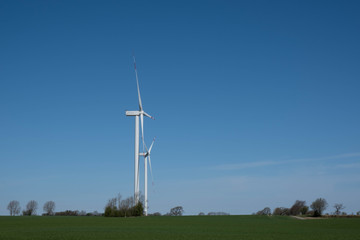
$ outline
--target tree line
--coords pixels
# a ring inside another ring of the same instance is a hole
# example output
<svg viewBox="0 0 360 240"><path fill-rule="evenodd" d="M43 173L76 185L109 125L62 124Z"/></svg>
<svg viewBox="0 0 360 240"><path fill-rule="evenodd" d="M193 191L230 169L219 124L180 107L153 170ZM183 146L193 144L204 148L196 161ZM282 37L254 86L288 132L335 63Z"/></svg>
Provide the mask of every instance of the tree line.
<svg viewBox="0 0 360 240"><path fill-rule="evenodd" d="M22 215L27 216L29 216L36 215L38 207L38 203L34 200L32 200L27 203L25 210L22 211ZM18 201L14 200L10 201L7 207L7 211L8 209L10 214L12 216L20 215L21 209L20 203ZM43 211L46 212L42 215L50 215L48 216L54 215L55 206L55 202L53 201L47 201L43 206Z"/></svg>
<svg viewBox="0 0 360 240"><path fill-rule="evenodd" d="M43 206L43 216L94 216L117 217L129 217L144 216L144 197L140 194L140 200L136 205L133 196L123 199L120 193L117 197L109 199L105 206L104 213L99 213L96 211L92 213L87 213L84 211L77 211L68 210L60 212L55 212L56 205L54 201L47 201ZM323 215L328 206L327 201L323 198L318 198L308 206L306 205L306 201L298 200L289 208L285 207L277 207L271 213L271 209L267 207L255 213L257 215L271 215L288 216L292 215L295 216L299 215L308 216L319 217ZM21 212L21 207L19 202L15 200L9 202L7 208L11 216L15 216L19 215L28 216L37 215L38 203L34 200L29 201L26 205L25 209ZM175 206L177 207L171 208L169 212L163 215L159 211L148 215L150 216L182 216L184 212L183 206ZM346 207L341 203L337 203L333 205L334 211L331 215L338 216L344 216L348 214L342 211ZM210 212L206 215L230 215L229 213L221 212ZM202 211L197 215L205 215ZM360 216L360 210L355 214Z"/></svg>
<svg viewBox="0 0 360 240"><path fill-rule="evenodd" d="M268 206L263 209L253 214L260 215L268 215L291 216L295 216L299 215L317 217L321 217L324 213L328 206L326 199L322 198L318 198L309 206L306 205L306 201L298 200L296 200L294 204L289 208L283 207L279 207L275 208L273 212L271 214L271 210ZM333 205L335 211L331 214L335 216L344 215L342 216L347 215L346 212L342 212L342 210L346 207L341 203L337 203ZM360 211L359 211L355 214L359 216L360 216Z"/></svg>
<svg viewBox="0 0 360 240"><path fill-rule="evenodd" d="M130 197L123 199L119 193L118 196L114 198L109 199L105 207L104 213L99 213L95 211L91 213L87 213L84 211L70 210L55 212L56 205L54 201L47 201L43 206L43 212L42 216L94 216L117 217L129 217L144 216L144 198L142 195L138 204L135 204L134 198ZM19 201L13 200L8 203L7 210L9 210L10 216L16 216L20 215L27 216L32 216L37 215L37 212L39 205L35 200L32 200L27 203L25 208L21 213L21 207ZM182 206L177 206L169 210L171 211L163 215L165 216L183 216L184 211ZM162 213L156 212L148 216L162 216Z"/></svg>
<svg viewBox="0 0 360 240"><path fill-rule="evenodd" d="M99 213L96 211L89 213L85 212L87 211L70 210L55 212L55 209L56 205L54 201L47 201L43 206L43 212L42 216L103 216L103 213ZM21 212L21 207L19 202L15 200L9 202L9 203L7 207L8 212L9 210L10 216L16 216L20 215L27 216L32 216L37 215L38 205L38 203L34 200L29 201L26 206L24 210Z"/></svg>

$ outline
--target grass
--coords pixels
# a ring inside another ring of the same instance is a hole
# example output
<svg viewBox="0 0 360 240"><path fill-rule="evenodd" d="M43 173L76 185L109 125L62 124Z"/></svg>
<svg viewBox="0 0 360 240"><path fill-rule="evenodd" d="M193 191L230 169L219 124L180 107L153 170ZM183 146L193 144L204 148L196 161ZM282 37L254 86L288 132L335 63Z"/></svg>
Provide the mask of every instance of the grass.
<svg viewBox="0 0 360 240"><path fill-rule="evenodd" d="M360 218L336 218L313 220L299 220L288 217L244 216L200 216L164 217L118 218L92 217L8 217L2 216L0 219L0 240L23 239L50 239L54 240L61 239L161 239L250 239L258 240L267 239L284 239L289 240L304 239L308 240L337 239L349 239L353 240L360 239Z"/></svg>

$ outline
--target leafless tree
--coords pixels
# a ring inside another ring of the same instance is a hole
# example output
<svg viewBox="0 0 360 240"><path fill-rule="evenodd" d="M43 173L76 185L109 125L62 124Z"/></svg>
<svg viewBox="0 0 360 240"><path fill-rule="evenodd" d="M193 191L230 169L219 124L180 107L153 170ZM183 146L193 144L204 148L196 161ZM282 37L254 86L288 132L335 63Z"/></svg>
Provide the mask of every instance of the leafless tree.
<svg viewBox="0 0 360 240"><path fill-rule="evenodd" d="M335 214L338 215L340 215L341 211L341 210L345 208L346 207L342 205L344 204L336 203L334 206L335 210Z"/></svg>
<svg viewBox="0 0 360 240"><path fill-rule="evenodd" d="M129 200L128 199L129 203L130 207L131 207L135 206L135 202L134 197L130 197L128 198ZM140 197L139 196L139 198L140 198Z"/></svg>
<svg viewBox="0 0 360 240"><path fill-rule="evenodd" d="M43 207L43 211L46 212L46 215L54 215L55 206L55 202L53 201L49 201L45 203Z"/></svg>
<svg viewBox="0 0 360 240"><path fill-rule="evenodd" d="M134 206L134 197L129 197L121 201L121 205L123 209L128 209Z"/></svg>
<svg viewBox="0 0 360 240"><path fill-rule="evenodd" d="M15 200L12 201L8 204L7 208L9 211L11 216L14 216L19 214L21 210L21 208L19 202Z"/></svg>
<svg viewBox="0 0 360 240"><path fill-rule="evenodd" d="M131 206L131 202L130 198L125 198L127 199L121 200L120 207L120 209L126 210L130 208Z"/></svg>
<svg viewBox="0 0 360 240"><path fill-rule="evenodd" d="M117 198L112 198L110 199L109 199L107 204L105 208L108 207L112 208L113 209L117 208L116 207L117 202Z"/></svg>
<svg viewBox="0 0 360 240"><path fill-rule="evenodd" d="M28 202L26 206L26 210L24 212L23 210L23 215L29 215L27 216L36 215L36 211L38 207L38 203L34 200L32 200Z"/></svg>
<svg viewBox="0 0 360 240"><path fill-rule="evenodd" d="M320 198L316 199L311 205L310 208L313 209L314 213L314 216L321 216L324 210L327 208L328 204L326 200L322 198Z"/></svg>
<svg viewBox="0 0 360 240"><path fill-rule="evenodd" d="M122 195L119 193L117 197L117 206L119 210L121 207Z"/></svg>

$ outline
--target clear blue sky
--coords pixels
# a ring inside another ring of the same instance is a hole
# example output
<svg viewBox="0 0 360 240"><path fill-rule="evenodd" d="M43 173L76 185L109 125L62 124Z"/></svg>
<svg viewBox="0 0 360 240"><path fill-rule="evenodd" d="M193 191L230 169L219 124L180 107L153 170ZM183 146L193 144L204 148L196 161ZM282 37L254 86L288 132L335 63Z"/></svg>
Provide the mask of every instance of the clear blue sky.
<svg viewBox="0 0 360 240"><path fill-rule="evenodd" d="M360 5L357 1L77 1L0 1L0 214L5 216L8 202L15 199L24 207L29 200L37 200L41 207L48 199L56 202L58 211L69 209L73 210L102 211L107 200L120 192L124 196L133 195L133 159L134 119L125 116L125 110L136 110L138 106L132 52L136 54L144 110L156 117L155 121L145 119L145 135L148 145L155 135L157 139L152 154L152 160L155 185L149 187L149 211L166 213L172 206L183 205L186 214L195 214L199 212L222 211L234 214L248 214L266 207L290 207L296 199L305 200L309 204L318 197L326 198L330 205L327 212L332 212L333 203L343 203L348 213L360 211L360 111Z"/></svg>

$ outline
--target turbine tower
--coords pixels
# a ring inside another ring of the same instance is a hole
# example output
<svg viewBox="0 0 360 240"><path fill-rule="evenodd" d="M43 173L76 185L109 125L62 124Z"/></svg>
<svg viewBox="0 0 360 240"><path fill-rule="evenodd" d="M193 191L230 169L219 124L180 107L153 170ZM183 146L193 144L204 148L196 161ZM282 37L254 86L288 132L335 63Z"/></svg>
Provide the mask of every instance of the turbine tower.
<svg viewBox="0 0 360 240"><path fill-rule="evenodd" d="M154 141L152 143L149 149L146 146L144 138L144 125L143 127L144 116L154 119L153 117L146 113L143 109L141 98L137 71L135 58L133 55L135 73L136 79L138 96L139 110L137 111L126 111L126 116L135 116L135 145L134 168L134 194L135 204L139 203L139 177L140 173L139 168L140 168L139 163L139 156L144 156L145 180L145 207L144 205L145 211L145 215L147 215L147 161L149 161L150 168L152 176L150 154ZM140 116L141 134L143 151L141 154L139 151L140 142L139 141L139 118Z"/></svg>

